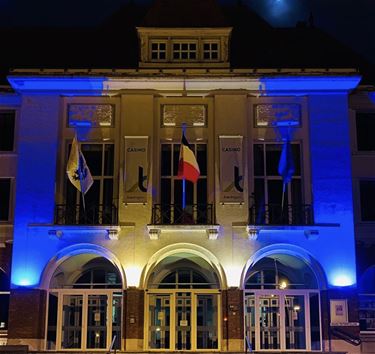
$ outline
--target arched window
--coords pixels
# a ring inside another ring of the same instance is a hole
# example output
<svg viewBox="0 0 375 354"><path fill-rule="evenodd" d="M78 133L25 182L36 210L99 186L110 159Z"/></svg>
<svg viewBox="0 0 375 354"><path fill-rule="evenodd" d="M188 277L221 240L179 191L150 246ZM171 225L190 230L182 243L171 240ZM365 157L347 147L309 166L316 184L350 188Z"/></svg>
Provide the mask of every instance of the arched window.
<svg viewBox="0 0 375 354"><path fill-rule="evenodd" d="M249 271L246 280L245 285L245 289L317 289L318 286L316 277L311 268L303 261L295 257L287 255L274 255L276 256L265 257L255 264Z"/></svg>

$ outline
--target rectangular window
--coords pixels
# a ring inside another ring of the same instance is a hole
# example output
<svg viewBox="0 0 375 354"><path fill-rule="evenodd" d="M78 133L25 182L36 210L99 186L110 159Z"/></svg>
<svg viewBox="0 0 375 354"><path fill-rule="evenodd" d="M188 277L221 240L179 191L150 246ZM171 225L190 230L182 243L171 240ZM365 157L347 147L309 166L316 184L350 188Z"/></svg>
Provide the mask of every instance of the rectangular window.
<svg viewBox="0 0 375 354"><path fill-rule="evenodd" d="M204 60L210 60L215 61L219 60L219 43L217 42L206 42L204 43L203 44L203 56Z"/></svg>
<svg viewBox="0 0 375 354"><path fill-rule="evenodd" d="M197 58L197 43L195 42L180 42L176 43L176 42L172 44L173 56L173 60L186 61L192 60L196 60Z"/></svg>
<svg viewBox="0 0 375 354"><path fill-rule="evenodd" d="M375 198L375 180L364 180L359 182L360 194L361 216L361 220L364 221L375 221L375 212L374 203L373 205Z"/></svg>
<svg viewBox="0 0 375 354"><path fill-rule="evenodd" d="M14 143L15 123L15 110L0 110L0 151L14 151Z"/></svg>
<svg viewBox="0 0 375 354"><path fill-rule="evenodd" d="M166 224L197 223L201 224L206 223L208 217L207 200L207 144L190 144L196 157L201 173L197 183L194 184L186 180L186 208L184 214L182 210L182 180L177 177L179 160L180 144L174 143L161 144L161 182L160 199L163 217ZM185 218L188 213L192 219L189 223Z"/></svg>
<svg viewBox="0 0 375 354"><path fill-rule="evenodd" d="M10 212L11 190L11 179L9 178L0 178L0 222L5 222L9 221L10 217Z"/></svg>
<svg viewBox="0 0 375 354"><path fill-rule="evenodd" d="M165 42L158 42L155 41L151 42L151 59L154 61L163 61L167 59L167 43Z"/></svg>
<svg viewBox="0 0 375 354"><path fill-rule="evenodd" d="M72 185L68 179L66 181L66 195L65 193L66 208L65 213L61 211L61 217L65 218L65 224L114 224L117 216L113 204L114 182L114 144L108 143L81 143L81 149L94 181L94 183L85 195L85 210L83 210L82 194ZM70 151L71 145L69 145L69 153Z"/></svg>
<svg viewBox="0 0 375 354"><path fill-rule="evenodd" d="M254 183L253 206L255 208L256 220L252 220L257 223L278 224L307 224L306 213L304 212L302 186L300 144L296 143L291 144L295 170L291 182L284 187L282 178L278 172L278 167L283 145L279 143L257 143L253 145L254 160Z"/></svg>
<svg viewBox="0 0 375 354"><path fill-rule="evenodd" d="M356 112L356 127L357 147L358 151L375 151L375 140L373 137L375 133L375 112Z"/></svg>

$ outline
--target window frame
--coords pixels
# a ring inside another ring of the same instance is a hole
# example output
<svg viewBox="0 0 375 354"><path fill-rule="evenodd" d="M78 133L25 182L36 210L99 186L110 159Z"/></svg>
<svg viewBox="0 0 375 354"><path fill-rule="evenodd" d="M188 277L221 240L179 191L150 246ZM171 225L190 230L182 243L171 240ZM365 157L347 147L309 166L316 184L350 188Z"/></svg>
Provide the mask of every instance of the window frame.
<svg viewBox="0 0 375 354"><path fill-rule="evenodd" d="M210 39L206 39L208 40L202 40L201 47L201 57L202 61L207 62L220 62L221 60L221 51L220 40ZM212 58L212 54L213 52L211 48L212 43L217 45L217 58L215 59ZM210 46L210 48L207 52L204 48L205 44L209 44ZM205 58L205 53L208 52L210 57L209 58Z"/></svg>
<svg viewBox="0 0 375 354"><path fill-rule="evenodd" d="M115 200L116 190L116 185L115 187L116 179L116 147L115 141L111 140L105 141L87 140L89 141L78 142L80 149L82 145L102 145L101 156L102 160L101 161L101 174L100 176L92 174L92 167L90 170L90 166L88 166L92 175L94 182L99 180L100 185L99 196L99 205L104 205L103 199L104 193L104 181L107 179L112 179L113 183L112 188L112 200L111 205L113 205ZM105 145L113 145L113 175L111 176L104 174L105 166ZM65 174L64 183L64 192L63 196L64 204L67 204L67 199L68 185L71 183ZM66 141L65 167L66 166L69 158L70 151L70 147L72 143L71 138ZM76 200L75 205L81 205L81 193L76 189ZM84 151L82 151L82 152L84 156Z"/></svg>
<svg viewBox="0 0 375 354"><path fill-rule="evenodd" d="M7 224L11 223L13 220L13 214L14 210L13 206L14 194L13 196L14 184L14 177L0 177L0 180L9 180L9 192L8 211L8 216L7 220L1 220L0 218L0 225Z"/></svg>
<svg viewBox="0 0 375 354"><path fill-rule="evenodd" d="M171 39L170 42L170 48L171 46L170 55L170 60L173 62L198 62L199 60L199 40L194 38L189 38L185 39ZM196 55L194 59L190 57L190 53L194 52L190 50L190 46L191 44L195 44L195 51L194 51ZM179 59L174 57L175 52L174 45L179 45L180 47L178 51L179 55ZM183 44L187 44L188 48L185 50L181 49ZM187 53L188 57L185 59L186 58L181 58L182 54L183 53Z"/></svg>
<svg viewBox="0 0 375 354"><path fill-rule="evenodd" d="M149 42L149 58L151 62L166 62L168 61L170 56L169 53L170 50L169 45L169 41L166 39L150 39ZM163 59L160 58L160 52L161 54L160 48L160 44L165 44L165 58ZM158 45L158 48L155 52L152 48L153 43ZM153 58L152 55L154 52L157 53L158 58L156 59Z"/></svg>
<svg viewBox="0 0 375 354"><path fill-rule="evenodd" d="M0 155L10 154L16 152L17 140L16 141L17 129L17 109L10 107L9 108L5 107L1 107L0 109L0 113L13 113L13 120L14 118L13 125L13 145L11 150L0 150Z"/></svg>
<svg viewBox="0 0 375 354"><path fill-rule="evenodd" d="M269 196L267 182L272 180L275 181L282 181L282 176L278 175L267 175L267 154L266 145L282 145L286 142L282 141L264 141L254 140L252 143L253 158L253 162L252 166L253 172L252 179L253 177L253 193L254 199L253 201L255 206L255 181L262 179L264 182L264 196L265 204L269 204ZM301 196L301 204L305 204L305 190L304 185L303 162L303 146L302 141L298 140L294 140L289 143L292 145L298 145L300 154L299 158L300 168L300 175L293 175L292 180L300 180ZM254 161L255 161L254 157L255 145L263 145L263 175L256 175L255 172ZM290 187L286 189L287 191L288 204L293 204L292 199L292 191Z"/></svg>

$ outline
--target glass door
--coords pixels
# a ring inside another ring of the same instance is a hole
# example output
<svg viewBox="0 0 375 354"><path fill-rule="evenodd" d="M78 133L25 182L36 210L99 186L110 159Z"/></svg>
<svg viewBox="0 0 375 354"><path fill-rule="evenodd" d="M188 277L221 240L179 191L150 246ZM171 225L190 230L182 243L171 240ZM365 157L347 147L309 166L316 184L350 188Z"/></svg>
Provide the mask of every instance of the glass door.
<svg viewBox="0 0 375 354"><path fill-rule="evenodd" d="M87 341L86 348L91 349L105 349L107 346L107 315L108 299L107 295L88 295L87 314Z"/></svg>
<svg viewBox="0 0 375 354"><path fill-rule="evenodd" d="M121 343L122 293L102 290L98 291L92 290L54 290L52 295L57 296L57 323L51 318L48 319L48 325L47 332L50 337L46 347L51 348L55 337L58 344L56 350L62 349L67 350L79 349L84 350L88 349L93 350L108 350L113 339L115 339L113 349L121 349ZM56 307L52 302L52 309Z"/></svg>
<svg viewBox="0 0 375 354"><path fill-rule="evenodd" d="M218 294L203 294L197 296L196 330L197 334L197 349L218 349Z"/></svg>
<svg viewBox="0 0 375 354"><path fill-rule="evenodd" d="M83 295L63 295L62 314L61 337L61 349L81 349L82 345L82 326L83 304Z"/></svg>
<svg viewBox="0 0 375 354"><path fill-rule="evenodd" d="M170 300L171 294L149 294L149 315L148 338L149 340L148 345L150 349L170 349Z"/></svg>
<svg viewBox="0 0 375 354"><path fill-rule="evenodd" d="M252 290L252 292L245 294L245 333L246 339L251 346L253 350L321 350L320 306L319 303L319 293L303 290Z"/></svg>
<svg viewBox="0 0 375 354"><path fill-rule="evenodd" d="M178 292L176 295L176 305L175 309L176 325L176 337L175 350L191 350L191 315L192 309L191 296L191 292Z"/></svg>
<svg viewBox="0 0 375 354"><path fill-rule="evenodd" d="M209 350L215 350L220 349L219 339L221 334L219 323L220 323L219 310L221 305L219 291L201 290L191 290L187 291L179 290L169 290L163 289L155 292L149 290L145 304L147 311L148 317L145 322L146 349L181 351L198 350L208 349Z"/></svg>
<svg viewBox="0 0 375 354"><path fill-rule="evenodd" d="M280 304L279 297L272 294L273 295L264 295L259 298L260 320L260 349L280 349Z"/></svg>

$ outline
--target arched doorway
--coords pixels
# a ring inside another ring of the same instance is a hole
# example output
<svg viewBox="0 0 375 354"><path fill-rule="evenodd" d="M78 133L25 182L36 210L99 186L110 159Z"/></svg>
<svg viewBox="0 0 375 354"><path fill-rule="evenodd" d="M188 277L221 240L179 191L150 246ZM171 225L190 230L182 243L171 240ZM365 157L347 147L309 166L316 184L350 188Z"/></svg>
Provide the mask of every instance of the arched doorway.
<svg viewBox="0 0 375 354"><path fill-rule="evenodd" d="M207 261L195 254L183 253L176 253L163 259L151 270L147 280L147 285L145 307L145 346L147 350L160 349L173 351L178 350L220 350L220 343L219 339L221 335L220 322L220 311L221 305L220 290L220 281L217 273Z"/></svg>
<svg viewBox="0 0 375 354"><path fill-rule="evenodd" d="M291 255L275 253L262 258L249 269L246 275L244 284L245 292L245 335L254 350L321 350L320 300L317 279L312 269L303 259Z"/></svg>
<svg viewBox="0 0 375 354"><path fill-rule="evenodd" d="M121 276L117 268L107 259L96 254L79 254L71 257L62 262L55 270L49 284L48 309L47 338L46 349L55 350L68 350L72 349L79 350L108 350L113 342L113 349L121 349L122 307L122 297L123 297Z"/></svg>

